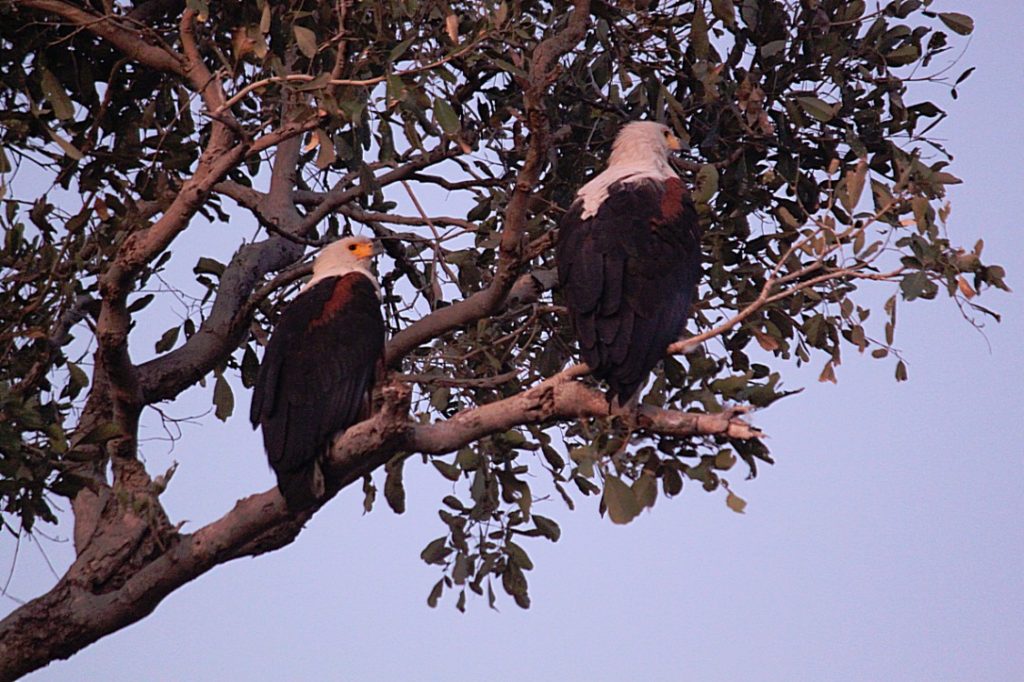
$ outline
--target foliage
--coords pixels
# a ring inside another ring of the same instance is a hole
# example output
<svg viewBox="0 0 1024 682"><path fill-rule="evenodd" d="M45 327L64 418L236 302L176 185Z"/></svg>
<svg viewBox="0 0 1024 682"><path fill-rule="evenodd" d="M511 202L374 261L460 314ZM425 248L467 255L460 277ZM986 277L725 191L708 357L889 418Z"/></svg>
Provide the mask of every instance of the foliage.
<svg viewBox="0 0 1024 682"><path fill-rule="evenodd" d="M706 226L705 276L689 331L699 336L673 348L642 399L650 410L720 413L734 403L765 407L784 396L783 371L792 364L822 363L821 379L834 381L845 348L893 363L897 381L908 375L894 337L901 302L952 296L971 320L982 309L972 298L986 287L1004 288L1002 268L982 262L982 243L963 250L946 233L950 153L930 134L946 113L926 96L953 94L972 69L948 79L956 35L970 34L973 22L964 14L932 12L928 0L894 0L871 12L861 0L697 0L593 4L586 32L536 84L541 41L569 32L572 13L568 4L390 0L376 3L187 2L187 10L173 2L112 3L117 20L83 30L99 3L68 3L59 17L40 2L1 4L0 170L6 177L0 341L0 502L8 529L54 519L47 495L72 495L87 478L75 462L104 462L133 427L117 406L115 360L104 355L104 321L165 305L172 293L134 295L167 266L174 240L202 240L201 220L228 221L227 197L264 229L226 265L204 256L192 271L207 293L192 316L164 332L154 351L132 348L135 406L166 400L212 374L217 418L229 419L235 401L224 373L238 372L250 387L262 341L292 290L300 248L357 228L383 238L387 255L380 267L389 321L397 343L418 320L440 320L435 332L388 359L414 385L413 421L443 420L513 396L561 371L574 352L573 336L553 282L553 228L578 187L600 169L621 123L644 118L666 120L688 146L679 164ZM453 588L463 609L467 588L494 601L494 578L523 607L530 605L525 572L533 568L521 537L559 538L557 522L534 512L534 500L552 489L572 508L578 495L598 495L612 522L624 523L692 481L711 492L740 458L751 473L771 456L760 440L721 433L691 437L647 429L643 420L593 417L516 423L429 460L455 486L439 513L447 531L424 549L421 557L445 570L428 601ZM447 328L440 314L494 288L506 271L520 277L498 304ZM402 452L388 466L383 492L392 509L402 511ZM144 244L176 216L184 221L134 269L132 238ZM221 170L227 152L207 154L220 135L243 151ZM202 334L228 339L212 356L202 355ZM48 184L18 180L33 164ZM116 306L123 271L133 298ZM260 244L274 244L284 256L253 255ZM527 198L520 225L512 208L517 193ZM377 489L371 477L363 483L369 509ZM281 150L299 134L304 144L290 156ZM261 263L247 281L236 264ZM743 501L728 491L729 508L742 512ZM99 376L88 375L94 349Z"/></svg>

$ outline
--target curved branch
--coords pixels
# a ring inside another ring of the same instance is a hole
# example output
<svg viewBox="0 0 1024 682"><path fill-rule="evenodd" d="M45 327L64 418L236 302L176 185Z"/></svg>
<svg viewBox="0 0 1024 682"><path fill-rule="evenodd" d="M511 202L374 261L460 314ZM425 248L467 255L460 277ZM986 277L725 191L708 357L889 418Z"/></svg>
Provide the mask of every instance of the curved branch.
<svg viewBox="0 0 1024 682"><path fill-rule="evenodd" d="M302 254L304 248L282 237L274 237L265 241L245 246L235 254L221 278L213 308L198 330L183 346L139 366L137 372L143 401L148 404L172 398L206 374L234 348L238 346L249 323L249 314L239 314L243 309L251 314L251 308L244 307L257 283L269 272L280 270L295 262Z"/></svg>
<svg viewBox="0 0 1024 682"><path fill-rule="evenodd" d="M83 28L108 41L126 55L153 69L183 76L187 74L184 59L180 54L152 44L146 40L142 30L124 25L113 15L99 15L59 0L22 0L20 5L57 15Z"/></svg>

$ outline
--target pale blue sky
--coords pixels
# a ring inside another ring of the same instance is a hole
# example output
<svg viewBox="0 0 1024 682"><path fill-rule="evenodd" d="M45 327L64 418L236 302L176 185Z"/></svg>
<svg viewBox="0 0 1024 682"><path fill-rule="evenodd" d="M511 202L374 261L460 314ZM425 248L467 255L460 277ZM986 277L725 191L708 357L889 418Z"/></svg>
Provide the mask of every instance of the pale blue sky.
<svg viewBox="0 0 1024 682"><path fill-rule="evenodd" d="M788 386L808 389L752 417L768 434L777 463L753 481L730 480L749 505L742 517L726 509L723 495L706 495L695 486L623 528L599 518L592 499L570 514L559 501L541 502L534 510L557 519L564 529L561 542L528 541L536 569L528 574L534 606L525 612L503 597L496 613L477 599L460 615L447 599L435 610L424 601L438 574L417 556L425 543L444 532L434 510L450 485L414 459L407 468L408 512L399 518L382 506L362 517L359 491L349 490L322 511L294 545L274 554L221 566L170 596L147 619L25 679L31 680L192 681L527 679L532 680L1024 680L1024 410L1022 406L1024 314L1020 296L986 292L979 301L1004 313L1002 325L988 324L985 339L966 324L950 301L901 303L897 343L908 359L911 382L895 384L891 364L847 355L836 386L816 383L817 370L783 373ZM1024 61L1022 5L992 2L935 2L937 10L965 9L978 24L962 66L978 66L954 103L940 87L927 93L951 114L938 130L957 159L951 170L966 181L953 189L949 232L962 245L984 237L986 259L1007 266L1009 286L1023 290L1024 259L1017 203L1022 182ZM172 454L160 442L145 446L155 471L176 458L182 465L165 498L174 520L191 519L190 529L226 511L238 497L273 485L258 443L244 419L249 396L242 393L232 421L187 428ZM35 547L23 543L11 593L29 599L52 582ZM210 389L202 389L171 411L178 416L207 409ZM47 543L46 552L61 569L67 564L69 547ZM12 543L0 542L0 566L10 566ZM3 600L0 614L15 605Z"/></svg>

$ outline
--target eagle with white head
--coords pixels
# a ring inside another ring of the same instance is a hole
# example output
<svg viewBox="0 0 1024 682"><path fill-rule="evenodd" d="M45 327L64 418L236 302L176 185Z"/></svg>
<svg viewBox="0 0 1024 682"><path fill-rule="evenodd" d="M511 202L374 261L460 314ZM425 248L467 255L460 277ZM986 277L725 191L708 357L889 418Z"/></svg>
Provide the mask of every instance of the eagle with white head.
<svg viewBox="0 0 1024 682"><path fill-rule="evenodd" d="M254 388L250 416L254 428L260 424L268 460L277 477L278 486L290 510L300 511L314 506L326 490L321 463L334 436L370 415L370 395L383 363L385 329L380 302L380 287L371 269L372 258L380 252L374 242L366 237L347 237L324 247L315 259L312 278L283 311L266 348Z"/></svg>
<svg viewBox="0 0 1024 682"><path fill-rule="evenodd" d="M669 154L682 146L669 127L655 122L634 122L623 126L614 142L607 169L583 186L560 223L556 254L559 284L571 316L583 359L596 377L608 383L608 400L623 406L634 398L669 345L682 335L700 276L700 243L702 232L690 194L668 161Z"/></svg>

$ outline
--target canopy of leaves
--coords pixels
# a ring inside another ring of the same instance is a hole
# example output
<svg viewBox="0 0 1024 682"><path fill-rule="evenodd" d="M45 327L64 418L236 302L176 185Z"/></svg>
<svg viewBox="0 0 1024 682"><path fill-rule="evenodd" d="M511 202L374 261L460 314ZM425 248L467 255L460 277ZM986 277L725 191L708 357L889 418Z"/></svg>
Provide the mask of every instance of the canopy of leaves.
<svg viewBox="0 0 1024 682"><path fill-rule="evenodd" d="M213 372L217 417L228 419L233 401L224 373L237 372L251 386L261 342L293 288L287 276L268 288L260 278L297 260L303 244L362 229L383 238L387 255L379 267L393 333L488 288L508 261L519 280L504 304L390 360L417 388L412 409L415 420L442 419L516 394L561 370L575 352L572 331L553 282L553 230L579 186L601 169L617 129L631 119L663 119L687 145L677 168L690 185L706 228L703 282L689 330L701 343L681 344L654 375L642 402L651 408L718 413L735 403L764 407L781 398L784 368L814 361L832 382L846 349L893 362L897 380L907 377L894 337L899 302L949 295L973 316L977 291L1004 286L1002 268L982 263L982 243L965 250L947 237L945 187L959 181L948 169L952 156L929 134L945 115L938 103L971 73L950 71L956 36L972 32L969 16L931 11L927 0L894 0L871 12L862 0L701 0L592 3L583 39L565 49L538 102L527 101L540 42L565 30L574 13L569 3L436 1L187 3L195 25L181 21L186 2L115 2L105 29L81 29L101 3L72 2L61 16L34 1L0 4L0 170L5 178L0 290L0 500L8 529L52 519L48 494L70 494L68 470L81 446L106 442L121 432L109 423L76 421L91 382L87 369L101 286L126 238L153 227L202 168L201 154L219 125L250 150L196 198L193 214L226 222L225 197L247 210L268 234L254 245L239 245L238 264L260 244L274 243L287 256L245 283L238 315L217 316L220 299L239 289L237 269L205 257L193 270L208 294L193 316L166 331L155 349L134 349L143 403L166 400ZM429 544L421 556L445 570L429 601L454 588L463 609L468 588L493 600L493 578L524 608L529 602L525 572L533 567L519 536L560 537L556 521L532 512L534 499L554 489L571 508L577 495L599 495L612 521L622 524L691 481L714 491L739 457L752 473L770 455L758 439L664 436L619 419L596 418L558 423L534 423L489 435L432 464L456 486L439 511L447 533ZM546 139L537 180L528 186L525 229L509 244L507 209L542 130ZM303 135L295 169L275 168L275 145L261 146L271 130ZM183 370L177 365L208 331L233 340L222 351ZM400 457L388 466L383 494L396 511L404 506ZM131 278L136 292L166 266L166 249ZM199 59L226 94L218 100L189 68ZM18 174L27 164L41 167L51 185L17 183ZM134 297L125 314L164 304L167 295ZM285 206L269 187L271 173L290 186ZM178 240L202 240L202 230L184 230ZM371 507L377 490L369 478L363 486ZM729 507L741 512L744 503L729 492ZM186 56L176 62L162 46Z"/></svg>

